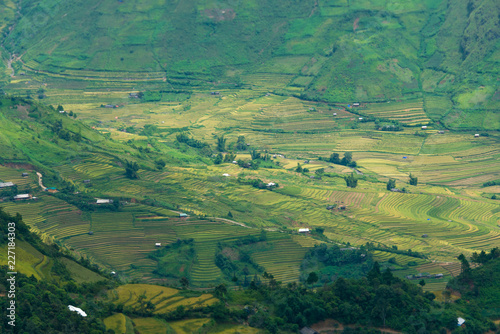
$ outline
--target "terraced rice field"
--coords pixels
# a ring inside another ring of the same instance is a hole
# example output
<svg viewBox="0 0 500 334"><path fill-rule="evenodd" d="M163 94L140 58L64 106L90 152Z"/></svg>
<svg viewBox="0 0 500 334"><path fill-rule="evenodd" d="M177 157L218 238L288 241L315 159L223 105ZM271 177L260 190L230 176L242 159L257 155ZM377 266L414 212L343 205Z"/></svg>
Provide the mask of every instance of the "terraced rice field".
<svg viewBox="0 0 500 334"><path fill-rule="evenodd" d="M284 239L273 243L273 247L271 250L264 252L255 252L252 257L256 263L264 267L268 273L272 274L276 280L284 282L284 283L296 281L300 274L300 265L307 250L307 248L305 248L291 239Z"/></svg>
<svg viewBox="0 0 500 334"><path fill-rule="evenodd" d="M358 110L362 114L378 118L393 120L412 126L417 125L425 125L431 122L424 110L423 101L421 100L415 100L413 101L384 103L368 104L365 108Z"/></svg>
<svg viewBox="0 0 500 334"><path fill-rule="evenodd" d="M184 297L179 294L179 290L155 285L145 284L128 284L119 287L111 292L109 297L116 305L120 304L129 309L136 309L140 306L139 301L139 297L143 298L145 302L149 301L155 305L155 309L154 312L159 314L171 312L181 305L187 308L195 308L210 305L219 301L210 294L202 294L197 297Z"/></svg>

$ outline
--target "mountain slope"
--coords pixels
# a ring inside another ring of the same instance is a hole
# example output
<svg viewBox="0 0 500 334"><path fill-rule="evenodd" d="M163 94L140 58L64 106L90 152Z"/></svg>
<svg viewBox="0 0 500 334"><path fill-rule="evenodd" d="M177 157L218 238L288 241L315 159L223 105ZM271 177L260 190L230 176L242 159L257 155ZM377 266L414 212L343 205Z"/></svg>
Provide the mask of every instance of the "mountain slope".
<svg viewBox="0 0 500 334"><path fill-rule="evenodd" d="M498 2L469 0L449 1L407 1L403 2L330 0L279 2L264 0L219 2L193 1L79 1L70 3L33 0L23 2L19 20L13 23L4 41L5 48L11 53L20 55L26 70L37 70L66 75L92 75L92 71L110 71L131 77L148 78L192 77L208 81L228 81L252 85L251 81L239 75L253 73L288 74L289 86L299 88L305 98L337 102L386 100L423 92L456 95L454 101L462 108L498 108L498 82L492 77L498 73L499 52L498 39L500 28L498 16L500 10ZM463 95L479 86L485 86L488 90L480 99Z"/></svg>

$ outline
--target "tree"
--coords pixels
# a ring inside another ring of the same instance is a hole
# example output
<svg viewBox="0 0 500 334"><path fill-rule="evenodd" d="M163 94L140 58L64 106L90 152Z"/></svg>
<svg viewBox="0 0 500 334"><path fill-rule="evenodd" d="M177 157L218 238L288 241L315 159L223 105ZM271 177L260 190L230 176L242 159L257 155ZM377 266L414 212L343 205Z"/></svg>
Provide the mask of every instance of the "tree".
<svg viewBox="0 0 500 334"><path fill-rule="evenodd" d="M236 157L236 154L232 153L227 153L224 157L223 163L224 162L231 162L235 161Z"/></svg>
<svg viewBox="0 0 500 334"><path fill-rule="evenodd" d="M181 287L182 286L185 290L189 285L189 281L187 277L182 277L180 280Z"/></svg>
<svg viewBox="0 0 500 334"><path fill-rule="evenodd" d="M137 162L134 162L126 160L125 173L126 177L130 179L137 179L139 178L137 172L139 169Z"/></svg>
<svg viewBox="0 0 500 334"><path fill-rule="evenodd" d="M387 183L387 187L386 185L387 190L390 190L395 188L396 186L396 180L394 179L389 179Z"/></svg>
<svg viewBox="0 0 500 334"><path fill-rule="evenodd" d="M417 186L418 182L418 178L416 177L414 177L410 172L409 179L409 184L412 185Z"/></svg>
<svg viewBox="0 0 500 334"><path fill-rule="evenodd" d="M62 105L58 105L57 110L58 111L64 111L64 107Z"/></svg>
<svg viewBox="0 0 500 334"><path fill-rule="evenodd" d="M351 163L352 159L352 153L350 152L346 152L345 151L344 156L340 162L341 166L342 165L348 166Z"/></svg>
<svg viewBox="0 0 500 334"><path fill-rule="evenodd" d="M347 187L356 188L358 180L357 179L354 175L354 173L351 173L351 175L346 177L345 178L345 182L346 180Z"/></svg>
<svg viewBox="0 0 500 334"><path fill-rule="evenodd" d="M226 284L221 284L216 287L215 286L214 292L214 296L219 299L222 300L224 300L227 294L227 289L225 285Z"/></svg>
<svg viewBox="0 0 500 334"><path fill-rule="evenodd" d="M225 150L226 138L223 137L225 136L219 136L221 137L217 137L217 150L220 152L224 152Z"/></svg>
<svg viewBox="0 0 500 334"><path fill-rule="evenodd" d="M155 161L155 166L158 170L162 170L166 165L165 161L161 159L159 159Z"/></svg>
<svg viewBox="0 0 500 334"><path fill-rule="evenodd" d="M300 164L301 163L297 163L297 166L295 171L299 173L303 172L303 170Z"/></svg>
<svg viewBox="0 0 500 334"><path fill-rule="evenodd" d="M256 151L257 150L252 150L251 153L251 158L252 160L261 159L261 154Z"/></svg>
<svg viewBox="0 0 500 334"><path fill-rule="evenodd" d="M465 279L469 278L471 274L471 270L470 265L466 258L463 254L458 255L458 259L461 263L461 275L460 273L461 278Z"/></svg>
<svg viewBox="0 0 500 334"><path fill-rule="evenodd" d="M340 160L339 155L338 153L332 153L328 161L335 164L340 164Z"/></svg>
<svg viewBox="0 0 500 334"><path fill-rule="evenodd" d="M247 149L247 145L244 136L239 136L236 143L236 149L242 151Z"/></svg>
<svg viewBox="0 0 500 334"><path fill-rule="evenodd" d="M307 284L312 285L318 281L319 279L319 278L316 272L310 272L306 281Z"/></svg>
<svg viewBox="0 0 500 334"><path fill-rule="evenodd" d="M423 278L418 284L423 288L426 284L425 280Z"/></svg>
<svg viewBox="0 0 500 334"><path fill-rule="evenodd" d="M231 211L229 211L227 216L230 218L233 218L233 213L232 215Z"/></svg>
<svg viewBox="0 0 500 334"><path fill-rule="evenodd" d="M222 153L220 153L215 157L214 162L214 164L221 164L223 161L223 157Z"/></svg>

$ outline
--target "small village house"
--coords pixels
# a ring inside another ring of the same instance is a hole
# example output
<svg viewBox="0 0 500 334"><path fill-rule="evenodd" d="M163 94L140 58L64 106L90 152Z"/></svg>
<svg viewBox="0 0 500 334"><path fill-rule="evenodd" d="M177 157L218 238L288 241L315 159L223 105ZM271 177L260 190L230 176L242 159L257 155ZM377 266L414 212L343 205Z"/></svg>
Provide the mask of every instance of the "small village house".
<svg viewBox="0 0 500 334"><path fill-rule="evenodd" d="M310 231L310 229L308 228L299 228L299 231L297 232L302 233L309 233Z"/></svg>
<svg viewBox="0 0 500 334"><path fill-rule="evenodd" d="M31 194L19 194L15 196L14 195L14 200L24 200L31 199L33 198Z"/></svg>
<svg viewBox="0 0 500 334"><path fill-rule="evenodd" d="M182 218L186 218L189 216L185 213L179 213L179 217Z"/></svg>
<svg viewBox="0 0 500 334"><path fill-rule="evenodd" d="M113 201L109 199L96 199L96 204L109 204L113 203Z"/></svg>
<svg viewBox="0 0 500 334"><path fill-rule="evenodd" d="M6 182L4 183L0 182L0 188L5 188L14 186L14 183L10 182Z"/></svg>

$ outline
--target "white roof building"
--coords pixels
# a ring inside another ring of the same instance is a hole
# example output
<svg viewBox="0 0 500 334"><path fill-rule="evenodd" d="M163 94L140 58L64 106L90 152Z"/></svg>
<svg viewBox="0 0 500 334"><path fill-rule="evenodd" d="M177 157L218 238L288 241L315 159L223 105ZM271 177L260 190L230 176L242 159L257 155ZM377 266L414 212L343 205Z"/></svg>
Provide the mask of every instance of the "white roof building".
<svg viewBox="0 0 500 334"><path fill-rule="evenodd" d="M427 126L422 126L421 128L423 129L427 129Z"/></svg>
<svg viewBox="0 0 500 334"><path fill-rule="evenodd" d="M156 248L157 247L161 247L161 243L155 243Z"/></svg>
<svg viewBox="0 0 500 334"><path fill-rule="evenodd" d="M460 326L465 323L465 319L464 319L460 317L458 318L457 319L457 326Z"/></svg>
<svg viewBox="0 0 500 334"><path fill-rule="evenodd" d="M308 228L299 228L299 233L306 233L310 232L310 229Z"/></svg>
<svg viewBox="0 0 500 334"><path fill-rule="evenodd" d="M224 173L223 176L228 177L230 176L230 174Z"/></svg>
<svg viewBox="0 0 500 334"><path fill-rule="evenodd" d="M0 182L0 188L9 187L14 186L14 183L10 182L6 182L4 183Z"/></svg>
<svg viewBox="0 0 500 334"><path fill-rule="evenodd" d="M14 199L28 199L30 198L30 194L21 194L14 196Z"/></svg>
<svg viewBox="0 0 500 334"><path fill-rule="evenodd" d="M111 203L111 200L107 199L96 199L96 204L107 204Z"/></svg>
<svg viewBox="0 0 500 334"><path fill-rule="evenodd" d="M86 317L87 315L83 310L77 307L70 305L68 305L68 309L71 311L76 312L82 316L82 317Z"/></svg>
<svg viewBox="0 0 500 334"><path fill-rule="evenodd" d="M276 184L273 182L271 182L267 184L267 187L275 186Z"/></svg>

